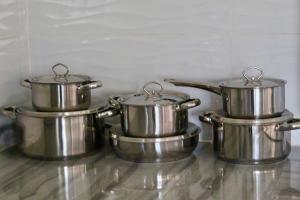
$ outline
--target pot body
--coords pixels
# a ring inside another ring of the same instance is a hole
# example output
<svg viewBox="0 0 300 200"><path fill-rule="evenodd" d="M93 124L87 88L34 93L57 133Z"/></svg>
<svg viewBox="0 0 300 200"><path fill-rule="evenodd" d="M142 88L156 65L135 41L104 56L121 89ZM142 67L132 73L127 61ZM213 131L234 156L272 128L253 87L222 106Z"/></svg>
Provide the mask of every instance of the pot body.
<svg viewBox="0 0 300 200"><path fill-rule="evenodd" d="M260 125L243 125L229 124L225 123L221 126L214 122L213 129L213 138L214 148L216 155L220 158L230 162L250 164L270 163L282 160L288 156L290 152L290 131L281 131L275 130L278 124Z"/></svg>
<svg viewBox="0 0 300 200"><path fill-rule="evenodd" d="M121 107L121 113L120 113L122 129L126 136L139 137L165 137L169 136L178 135L182 133L187 130L188 124L188 110L176 110L176 104L170 105L162 105L145 106L127 105L123 104Z"/></svg>
<svg viewBox="0 0 300 200"><path fill-rule="evenodd" d="M51 84L31 83L32 93L32 103L34 108L39 111L54 112L64 111L68 111L83 110L89 108L91 101L91 91L89 88L79 89L80 84Z"/></svg>
<svg viewBox="0 0 300 200"><path fill-rule="evenodd" d="M29 116L21 113L17 113L17 121L21 131L20 150L26 155L35 158L61 160L70 159L82 156L93 152L102 147L103 142L104 120L102 119L97 119L94 114L90 114L67 117L43 117Z"/></svg>
<svg viewBox="0 0 300 200"><path fill-rule="evenodd" d="M110 141L112 147L114 151L120 158L131 161L138 162L166 162L178 160L182 159L190 155L198 145L199 135L199 129L195 125L191 125L185 134L179 136L175 136L164 138L144 138L120 137L121 131L111 130Z"/></svg>
<svg viewBox="0 0 300 200"><path fill-rule="evenodd" d="M265 118L276 117L281 115L285 109L285 86L283 83L282 85L274 87L260 88L256 87L252 88L230 88L222 87L221 91L221 95L223 99L223 108L224 112L227 117L236 118L250 119L257 118Z"/></svg>

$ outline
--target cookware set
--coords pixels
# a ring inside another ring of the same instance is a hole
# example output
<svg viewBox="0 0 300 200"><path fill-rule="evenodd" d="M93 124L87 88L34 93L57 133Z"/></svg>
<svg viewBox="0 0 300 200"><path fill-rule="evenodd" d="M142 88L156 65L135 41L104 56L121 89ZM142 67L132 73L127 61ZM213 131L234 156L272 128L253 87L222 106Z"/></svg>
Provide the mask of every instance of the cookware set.
<svg viewBox="0 0 300 200"><path fill-rule="evenodd" d="M166 91L160 83L153 81L146 83L140 92L124 95L118 95L109 97L106 103L94 102L91 94L91 90L102 86L101 81L94 81L90 76L69 74L69 69L66 65L59 63L51 67L54 74L34 77L23 81L21 85L31 89L32 97L31 105L15 106L8 106L2 109L2 113L15 119L21 131L20 149L23 153L32 157L46 159L68 159L85 155L100 150L105 142L105 118L119 116L120 124L109 128L109 142L116 155L123 159L136 162L162 162L178 160L189 156L197 146L201 129L194 124L189 122L188 110L200 105L200 100L178 91ZM177 86L192 87L205 90L220 95L223 101L223 110L200 113L199 120L212 126L214 150L218 158L229 162L251 164L257 164L275 162L285 159L290 153L290 137L291 130L300 129L300 119L295 119L290 111L286 110L285 103L285 80L264 77L263 71L257 67L251 67L243 71L242 78L222 81L218 83L209 83L188 81L172 79L165 79L165 82L171 83Z"/></svg>

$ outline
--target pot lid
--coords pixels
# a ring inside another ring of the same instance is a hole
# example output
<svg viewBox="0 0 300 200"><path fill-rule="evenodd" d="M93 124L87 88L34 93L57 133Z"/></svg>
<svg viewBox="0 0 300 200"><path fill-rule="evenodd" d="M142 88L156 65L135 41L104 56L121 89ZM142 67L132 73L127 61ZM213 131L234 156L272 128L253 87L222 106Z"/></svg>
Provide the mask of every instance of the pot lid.
<svg viewBox="0 0 300 200"><path fill-rule="evenodd" d="M15 107L15 111L16 113L28 116L37 117L70 117L75 116L86 115L96 113L101 111L105 109L107 107L102 103L92 103L92 104L88 109L84 110L77 111L59 112L40 112L35 110L30 104L31 103L27 103L26 105L20 106Z"/></svg>
<svg viewBox="0 0 300 200"><path fill-rule="evenodd" d="M171 91L165 91L160 83L153 81L146 83L143 87L143 93L140 93L118 98L118 102L119 102L124 105L144 106L165 105L172 105L185 100L189 99L189 95L183 93ZM152 90L148 87L152 85L156 85L159 86L159 90L152 89Z"/></svg>
<svg viewBox="0 0 300 200"><path fill-rule="evenodd" d="M264 74L262 69L258 67L250 67L246 69L242 72L243 78L241 79L234 79L221 82L220 85L221 87L232 88L266 88L277 87L286 84L286 81L281 79L263 78L263 74Z"/></svg>
<svg viewBox="0 0 300 200"><path fill-rule="evenodd" d="M280 115L282 116L277 117L262 119L238 119L225 117L221 114L220 114L213 112L208 112L206 113L210 113L210 118L219 123L233 124L240 125L260 125L277 123L281 123L285 121L289 120L293 118L293 114L290 111L286 110Z"/></svg>
<svg viewBox="0 0 300 200"><path fill-rule="evenodd" d="M75 75L69 74L69 68L65 65L61 63L56 63L52 68L52 70L54 74L50 75L46 75L34 77L29 80L34 83L51 84L61 84L80 83L90 81L91 78L89 76L79 75ZM63 68L64 72L60 72L59 69L59 68Z"/></svg>

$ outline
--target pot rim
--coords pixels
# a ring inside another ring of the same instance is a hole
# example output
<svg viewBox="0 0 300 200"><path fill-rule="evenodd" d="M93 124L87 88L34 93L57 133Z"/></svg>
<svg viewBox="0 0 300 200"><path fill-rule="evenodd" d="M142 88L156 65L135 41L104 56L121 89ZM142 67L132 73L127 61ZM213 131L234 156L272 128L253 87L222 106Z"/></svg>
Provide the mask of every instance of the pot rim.
<svg viewBox="0 0 300 200"><path fill-rule="evenodd" d="M69 117L85 115L98 113L99 112L107 107L105 104L101 103L99 104L94 104L87 109L85 110L74 111L62 112L45 112L35 111L32 106L18 106L15 108L15 112L18 114L27 116L44 118L49 117Z"/></svg>
<svg viewBox="0 0 300 200"><path fill-rule="evenodd" d="M35 84L40 85L38 84L45 85L70 85L74 84L77 85L85 83L92 82L92 78L90 76L84 75L78 75L73 74L71 75L67 75L70 76L74 76L78 77L82 79L82 81L78 81L62 82L39 82L41 81L35 79L39 79L50 75L43 75L34 77L27 78L29 79L27 80L29 80L31 84ZM53 75L50 76L53 76L54 79L56 77Z"/></svg>
<svg viewBox="0 0 300 200"><path fill-rule="evenodd" d="M211 118L215 121L219 122L220 123L230 124L243 125L260 125L269 124L280 123L284 122L293 118L293 112L292 114L289 110L285 109L281 116L272 118L258 119L237 119L233 118L225 117L223 115L213 112L205 112L208 113L212 113Z"/></svg>
<svg viewBox="0 0 300 200"><path fill-rule="evenodd" d="M189 126L185 133L180 135L172 136L157 138L144 138L130 137L124 136L124 135L121 130L120 127L114 127L109 130L111 139L114 140L125 142L134 143L159 143L176 141L185 140L194 137L198 136L201 132L201 129L194 124L193 123L189 123Z"/></svg>
<svg viewBox="0 0 300 200"><path fill-rule="evenodd" d="M277 83L279 85L267 86L252 86L254 85L247 87L232 86L228 86L228 82L229 83L233 81L240 81L243 79L239 78L235 78L237 79L230 79L222 81L221 80L218 84L220 88L237 89L247 90L248 89L260 89L273 88L280 87L286 85L287 81L282 79L272 78L265 78L262 80L272 81Z"/></svg>

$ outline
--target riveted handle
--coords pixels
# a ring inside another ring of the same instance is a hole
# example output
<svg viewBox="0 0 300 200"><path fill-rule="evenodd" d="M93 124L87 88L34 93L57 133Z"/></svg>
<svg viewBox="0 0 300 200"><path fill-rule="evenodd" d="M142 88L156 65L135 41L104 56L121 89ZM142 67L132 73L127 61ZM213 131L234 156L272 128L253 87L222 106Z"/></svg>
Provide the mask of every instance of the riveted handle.
<svg viewBox="0 0 300 200"><path fill-rule="evenodd" d="M253 82L257 81L256 82L260 81L260 79L262 79L264 74L263 70L259 67L253 66L255 67L249 67L244 70L242 74L244 78L245 78L247 82ZM255 77L254 75L250 76L248 73L254 70L258 72L258 73Z"/></svg>
<svg viewBox="0 0 300 200"><path fill-rule="evenodd" d="M80 85L77 89L79 90L88 89L95 89L101 87L103 86L101 85L103 85L101 81L91 81L85 84Z"/></svg>
<svg viewBox="0 0 300 200"><path fill-rule="evenodd" d="M98 112L97 114L96 112L96 117L99 119L101 119L115 116L119 114L120 112L120 110L115 108L110 107L108 108Z"/></svg>
<svg viewBox="0 0 300 200"><path fill-rule="evenodd" d="M277 130L282 131L289 131L293 130L300 129L300 119L292 119L288 121L287 122L280 125L278 125Z"/></svg>
<svg viewBox="0 0 300 200"><path fill-rule="evenodd" d="M177 111L180 111L189 109L197 106L201 104L201 103L200 99L194 98L196 99L190 99L180 102L178 105Z"/></svg>
<svg viewBox="0 0 300 200"><path fill-rule="evenodd" d="M148 95L150 96L154 95L158 95L164 90L163 86L159 83L155 81L151 81L151 82L146 83L143 87L144 92ZM149 85L154 85L152 84L157 85L161 88L158 90L151 90L151 91L146 87L149 87Z"/></svg>
<svg viewBox="0 0 300 200"><path fill-rule="evenodd" d="M65 77L69 74L69 70L68 66L65 66L67 65L60 63L58 63L52 66L52 70L55 75L55 76L60 77ZM57 67L58 69L59 67L63 67L65 69L65 73L62 73L62 74L57 71Z"/></svg>
<svg viewBox="0 0 300 200"><path fill-rule="evenodd" d="M120 109L121 105L120 106L120 101L119 101L121 97L117 96L113 97L109 97L108 101L109 103L113 108Z"/></svg>
<svg viewBox="0 0 300 200"><path fill-rule="evenodd" d="M12 118L10 119L15 119L16 117L16 111L17 107L15 106L9 106L1 108L1 112L0 110L1 114L2 114L7 117Z"/></svg>
<svg viewBox="0 0 300 200"><path fill-rule="evenodd" d="M30 88L32 88L31 83L32 82L28 79L24 79L26 80L21 81L20 85L24 87L32 89Z"/></svg>

